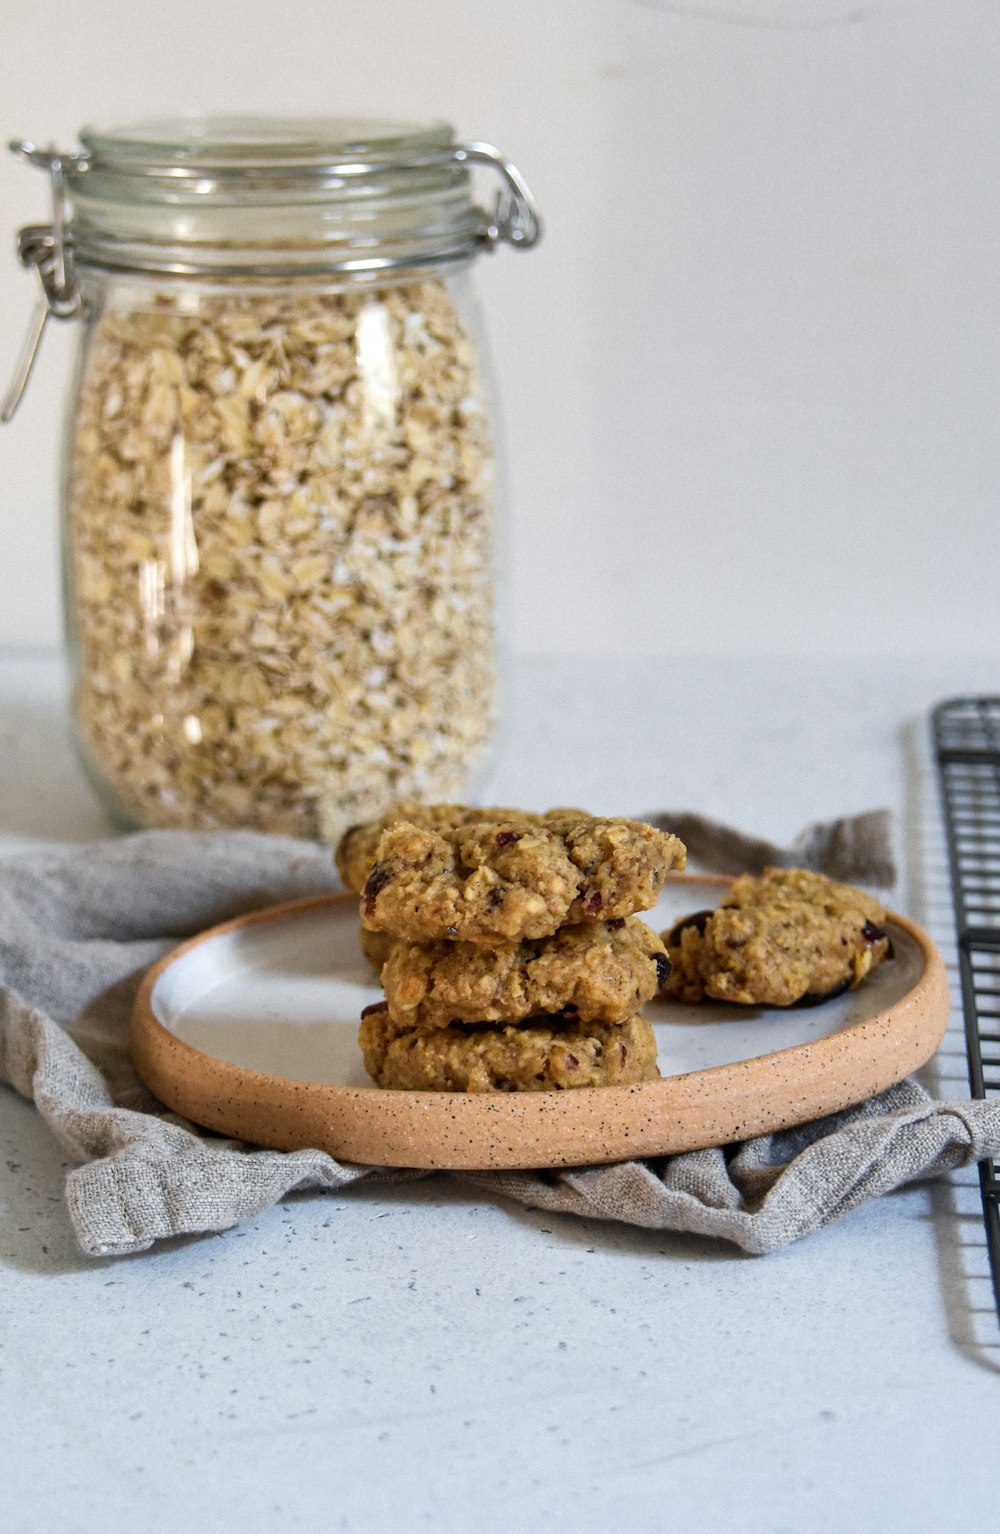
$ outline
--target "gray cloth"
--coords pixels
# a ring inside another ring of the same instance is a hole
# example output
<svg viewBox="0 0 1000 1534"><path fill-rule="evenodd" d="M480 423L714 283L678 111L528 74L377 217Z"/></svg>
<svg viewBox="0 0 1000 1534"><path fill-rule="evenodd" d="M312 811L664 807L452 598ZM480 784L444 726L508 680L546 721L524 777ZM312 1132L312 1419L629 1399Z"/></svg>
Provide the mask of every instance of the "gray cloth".
<svg viewBox="0 0 1000 1534"><path fill-rule="evenodd" d="M144 969L177 942L231 915L335 887L329 851L301 842L246 833L148 832L92 845L45 847L0 859L0 1078L33 1102L78 1165L67 1176L69 1214L84 1252L97 1256L140 1252L164 1237L226 1229L264 1210L293 1190L338 1190L360 1180L395 1183L426 1174L342 1164L316 1149L287 1153L254 1148L207 1134L168 1111L142 1087L130 1063L127 1041L131 1004ZM1000 1103L937 1103L909 1080L861 1106L822 1121L724 1149L707 1150L655 1161L555 1172L461 1174L484 1194L547 1210L721 1237L755 1254L770 1251L827 1224L864 1200L915 1178L939 1173L1000 1151Z"/></svg>
<svg viewBox="0 0 1000 1534"><path fill-rule="evenodd" d="M808 868L837 880L888 888L896 884L897 872L892 850L891 815L886 808L807 826L786 848L692 812L656 812L643 818L679 836L688 849L689 863L721 874L760 873L767 866Z"/></svg>

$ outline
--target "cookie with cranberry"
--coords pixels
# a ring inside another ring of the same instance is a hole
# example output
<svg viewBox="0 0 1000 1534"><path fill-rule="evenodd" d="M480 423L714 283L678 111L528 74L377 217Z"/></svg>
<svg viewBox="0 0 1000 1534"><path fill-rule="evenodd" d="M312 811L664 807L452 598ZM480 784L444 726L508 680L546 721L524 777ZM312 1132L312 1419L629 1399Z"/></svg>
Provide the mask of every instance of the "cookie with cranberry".
<svg viewBox="0 0 1000 1534"><path fill-rule="evenodd" d="M542 814L506 808L488 807L473 807L456 804L426 804L408 801L395 804L380 817L351 828L344 834L335 850L335 861L342 880L347 888L360 893L371 872L379 839L384 831L395 822L404 821L427 830L447 831L482 821L501 821L526 827L541 825L545 819Z"/></svg>
<svg viewBox="0 0 1000 1534"><path fill-rule="evenodd" d="M402 820L390 824L378 839L374 862L361 894L361 922L369 930L390 932L419 943L447 940L491 943L547 936L563 925L624 917L654 905L669 871L684 866L684 846L677 838L642 822L581 816L579 812L561 811L545 814L541 825L527 825L516 819L502 819L437 830Z"/></svg>
<svg viewBox="0 0 1000 1534"><path fill-rule="evenodd" d="M734 881L729 895L715 910L700 911L678 921L663 937L671 967L663 995L687 1002L710 1000L781 1007L816 1004L857 986L892 953L891 939L885 929L886 913L877 901L858 889L805 869L766 868L762 877L742 876Z"/></svg>
<svg viewBox="0 0 1000 1534"><path fill-rule="evenodd" d="M452 1023L520 1022L538 1015L570 1012L583 1021L617 1023L640 1009L663 986L669 969L665 949L659 937L636 916L563 927L549 937L486 945L455 940L418 944L396 938L380 976L392 1020L416 1028L445 1027Z"/></svg>
<svg viewBox="0 0 1000 1534"><path fill-rule="evenodd" d="M450 1025L444 1028L416 1029L396 1023L385 1008L377 1005L363 1013L359 1039L368 1073L381 1087L404 1090L480 1093L560 1090L625 1085L658 1078L655 1037L650 1022L637 1014L618 1024L582 1023L577 1019L544 1018L524 1025L492 1026Z"/></svg>

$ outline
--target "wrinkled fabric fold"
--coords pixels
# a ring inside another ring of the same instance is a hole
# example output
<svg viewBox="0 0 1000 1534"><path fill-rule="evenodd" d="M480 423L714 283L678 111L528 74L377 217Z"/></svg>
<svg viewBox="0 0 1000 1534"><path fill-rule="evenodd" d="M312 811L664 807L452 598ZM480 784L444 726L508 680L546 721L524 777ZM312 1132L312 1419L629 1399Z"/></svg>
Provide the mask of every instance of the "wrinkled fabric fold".
<svg viewBox="0 0 1000 1534"><path fill-rule="evenodd" d="M786 846L748 833L692 811L656 811L641 818L680 837L688 849L689 863L716 873L734 875L745 873L759 876L767 866L807 868L839 881L888 888L896 884L897 870L892 847L892 816L887 808L809 825Z"/></svg>
<svg viewBox="0 0 1000 1534"><path fill-rule="evenodd" d="M166 1238L222 1231L259 1214L294 1191L336 1192L358 1184L398 1184L426 1173L343 1164L320 1150L279 1151L257 1148L209 1134L170 1112L148 1092L134 1072L128 1053L128 1026L133 999L145 969L178 942L239 913L338 888L328 848L248 832L208 833L152 831L85 846L48 846L0 859L0 1079L32 1102L75 1163L66 1180L67 1208L83 1252L97 1257L139 1252ZM1000 1103L938 1101L909 1079L863 1104L815 1122L732 1146L652 1160L559 1171L451 1173L483 1196L558 1213L720 1238L751 1254L765 1254L823 1227L870 1199L915 1179L938 1175L1000 1151Z"/></svg>

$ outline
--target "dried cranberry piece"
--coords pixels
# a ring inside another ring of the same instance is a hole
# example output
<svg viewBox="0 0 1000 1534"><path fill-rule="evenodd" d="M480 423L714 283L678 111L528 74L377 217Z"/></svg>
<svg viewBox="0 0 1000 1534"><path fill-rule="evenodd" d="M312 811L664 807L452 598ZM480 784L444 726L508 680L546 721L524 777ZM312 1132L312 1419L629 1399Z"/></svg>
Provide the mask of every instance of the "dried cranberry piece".
<svg viewBox="0 0 1000 1534"><path fill-rule="evenodd" d="M662 954L658 954L654 955L657 975L657 990L662 989L668 978L672 967L668 958Z"/></svg>
<svg viewBox="0 0 1000 1534"><path fill-rule="evenodd" d="M861 930L861 936L866 943L873 946L877 943L884 940L887 944L885 957L889 959L894 958L894 949L891 939L884 928L873 922L866 920Z"/></svg>
<svg viewBox="0 0 1000 1534"><path fill-rule="evenodd" d="M376 864L365 884L362 894L366 909L370 913L373 909L378 895L392 877L390 870L386 865Z"/></svg>
<svg viewBox="0 0 1000 1534"><path fill-rule="evenodd" d="M703 936L713 911L709 909L705 909L682 918L672 927L666 939L668 943L675 945L679 940L681 933L690 928L694 928Z"/></svg>
<svg viewBox="0 0 1000 1534"><path fill-rule="evenodd" d="M626 920L623 916L619 918L609 919L605 924L606 928L610 931L620 930L626 926Z"/></svg>
<svg viewBox="0 0 1000 1534"><path fill-rule="evenodd" d="M584 912L589 915L596 915L600 910L603 904L603 899L599 891L595 891L586 897L583 903Z"/></svg>
<svg viewBox="0 0 1000 1534"><path fill-rule="evenodd" d="M509 829L498 831L495 837L495 843L497 847L501 847L515 843L520 840L521 833Z"/></svg>
<svg viewBox="0 0 1000 1534"><path fill-rule="evenodd" d="M362 1019L372 1015L382 1014L388 1012L388 1002L384 1000L365 1006L362 1010L360 1015Z"/></svg>
<svg viewBox="0 0 1000 1534"><path fill-rule="evenodd" d="M577 1057L572 1054L566 1054L566 1064L569 1069L578 1069L580 1063Z"/></svg>

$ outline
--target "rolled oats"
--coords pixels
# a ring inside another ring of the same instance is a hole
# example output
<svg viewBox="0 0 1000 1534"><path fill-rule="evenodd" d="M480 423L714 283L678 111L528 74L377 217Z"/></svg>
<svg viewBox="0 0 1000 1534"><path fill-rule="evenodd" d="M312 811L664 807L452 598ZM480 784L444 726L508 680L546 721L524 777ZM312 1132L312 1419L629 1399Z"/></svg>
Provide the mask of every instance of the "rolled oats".
<svg viewBox="0 0 1000 1534"><path fill-rule="evenodd" d="M495 704L492 454L474 347L443 281L431 280L376 291L214 291L192 303L190 289L108 309L96 318L84 362L71 451L67 559L76 664L75 713L85 754L111 791L120 815L135 823L193 828L236 825L335 839L351 823L374 817L395 799L458 798L492 731Z"/></svg>

